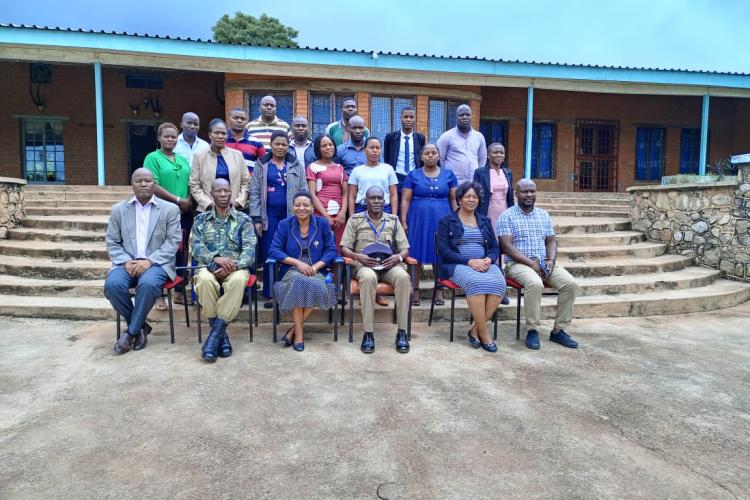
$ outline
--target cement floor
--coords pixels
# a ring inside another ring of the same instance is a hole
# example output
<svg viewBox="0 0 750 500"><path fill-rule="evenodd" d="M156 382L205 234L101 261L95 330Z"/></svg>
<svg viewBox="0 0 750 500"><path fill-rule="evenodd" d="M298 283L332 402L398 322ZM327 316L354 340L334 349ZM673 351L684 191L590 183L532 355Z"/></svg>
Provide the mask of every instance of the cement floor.
<svg viewBox="0 0 750 500"><path fill-rule="evenodd" d="M179 329L177 343L171 346L160 324L145 351L113 356L113 324L0 318L0 498L442 498L750 498L750 303L732 309L685 316L576 321L570 331L582 346L573 351L545 341L537 353L514 341L511 324L504 324L498 355L472 350L464 340L448 343L446 323L433 330L421 324L414 332L412 353L399 356L392 347L392 331L376 334L377 352L367 357L345 339L334 344L328 335L311 334L301 355L272 344L264 325L251 345L242 326L232 326L235 356L208 366L199 359L199 347L191 332Z"/></svg>

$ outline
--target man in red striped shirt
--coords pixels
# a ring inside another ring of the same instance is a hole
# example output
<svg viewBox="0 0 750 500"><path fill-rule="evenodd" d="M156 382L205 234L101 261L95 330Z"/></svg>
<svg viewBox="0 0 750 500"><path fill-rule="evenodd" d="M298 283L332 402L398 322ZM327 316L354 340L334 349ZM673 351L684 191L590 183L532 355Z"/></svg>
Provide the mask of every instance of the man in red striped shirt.
<svg viewBox="0 0 750 500"><path fill-rule="evenodd" d="M249 172L252 174L256 161L265 156L266 151L262 143L254 138L245 128L248 120L246 111L240 107L236 107L229 111L228 122L230 132L226 141L226 147L238 150L242 153Z"/></svg>

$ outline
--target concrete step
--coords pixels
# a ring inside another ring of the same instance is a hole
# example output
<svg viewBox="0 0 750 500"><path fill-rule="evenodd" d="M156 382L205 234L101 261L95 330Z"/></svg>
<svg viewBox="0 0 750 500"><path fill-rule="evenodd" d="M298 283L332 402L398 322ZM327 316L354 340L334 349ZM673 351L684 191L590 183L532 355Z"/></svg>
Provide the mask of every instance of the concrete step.
<svg viewBox="0 0 750 500"><path fill-rule="evenodd" d="M112 202L100 200L77 200L73 201L63 200L52 200L48 199L42 200L32 200L33 203L27 203L26 209L33 208L64 208L73 207L96 208L109 208L118 202L126 199L126 197L122 197Z"/></svg>
<svg viewBox="0 0 750 500"><path fill-rule="evenodd" d="M584 233L606 233L618 231L631 231L631 223L629 218L576 217L559 216L553 218L553 224L557 234Z"/></svg>
<svg viewBox="0 0 750 500"><path fill-rule="evenodd" d="M84 217L91 216L109 216L112 205L108 203L104 203L97 207L73 205L69 203L66 205L55 207L46 206L41 204L36 206L32 205L25 208L26 216L80 216Z"/></svg>
<svg viewBox="0 0 750 500"><path fill-rule="evenodd" d="M9 230L9 240L33 240L64 242L104 242L106 236L104 231L72 231L45 229L23 228L16 228Z"/></svg>
<svg viewBox="0 0 750 500"><path fill-rule="evenodd" d="M42 192L46 193L53 192L125 192L132 193L132 189L130 185L108 185L104 186L92 185L72 185L68 184L64 185L54 184L31 184L26 187L26 192Z"/></svg>
<svg viewBox="0 0 750 500"><path fill-rule="evenodd" d="M561 258L576 262L582 262L614 257L624 257L649 258L659 256L664 254L667 248L666 244L646 242L641 242L628 245L614 245L586 246L562 248L558 248L558 259Z"/></svg>
<svg viewBox="0 0 750 500"><path fill-rule="evenodd" d="M572 248L586 246L617 245L628 245L645 241L645 237L642 233L635 231L614 231L606 233L581 233L559 234L557 238L559 248Z"/></svg>
<svg viewBox="0 0 750 500"><path fill-rule="evenodd" d="M601 277L670 272L681 270L692 265L692 258L678 255L663 255L647 259L631 258L616 258L604 259L586 262L561 262L559 263L575 277Z"/></svg>
<svg viewBox="0 0 750 500"><path fill-rule="evenodd" d="M25 256L33 259L42 258L69 261L84 259L93 259L108 260L109 258L104 242L70 242L35 240L0 240L0 255Z"/></svg>
<svg viewBox="0 0 750 500"><path fill-rule="evenodd" d="M132 191L128 193L106 192L100 192L96 191L92 192L52 192L24 193L24 200L28 205L44 203L49 200L56 201L66 201L73 203L86 200L91 201L97 201L113 203L127 199L133 196Z"/></svg>
<svg viewBox="0 0 750 500"><path fill-rule="evenodd" d="M583 318L677 314L713 310L736 305L750 299L750 284L725 280L719 280L709 285L697 288L615 295L592 295L579 297L576 302L574 317ZM12 295L0 295L0 315L31 317L82 319L115 319L115 314L106 299L89 297L43 296L28 297ZM556 296L545 296L542 301L542 315L544 319L554 319ZM391 324L392 308L377 306L375 317L377 323ZM413 307L413 322L426 322L429 314L429 304ZM261 324L258 332L270 332L271 310L260 309L259 316ZM463 322L468 320L469 314L464 299L457 299L456 319ZM451 308L447 305L435 308L435 321L441 322L449 320ZM499 307L501 321L515 319L515 304ZM166 322L168 317L166 312L152 311L148 320L156 322ZM324 323L326 312L316 311L310 322ZM247 310L245 305L237 318L238 323L246 323ZM175 310L175 319L179 324L184 322L182 308ZM362 320L355 303L355 324ZM194 308L190 308L194 319Z"/></svg>
<svg viewBox="0 0 750 500"><path fill-rule="evenodd" d="M571 205L580 206L584 205L628 207L630 206L630 202L629 198L625 198L621 199L617 198L599 198L573 197L568 195L564 197L544 197L538 196L536 205L544 207L544 205L551 206L564 206Z"/></svg>
<svg viewBox="0 0 750 500"><path fill-rule="evenodd" d="M99 298L103 297L103 293L104 279L83 280L73 279L57 279L31 278L26 276L0 275L0 295L38 296L83 297L95 297Z"/></svg>
<svg viewBox="0 0 750 500"><path fill-rule="evenodd" d="M597 209L593 210L573 210L562 208L554 209L547 210L551 217L599 217L622 218L629 217L629 210L624 210L619 211L611 210L601 210Z"/></svg>
<svg viewBox="0 0 750 500"><path fill-rule="evenodd" d="M0 274L45 279L71 279L78 280L103 279L110 268L110 262L102 260L81 260L67 261L42 258L34 258L18 256L4 256L0 261Z"/></svg>
<svg viewBox="0 0 750 500"><path fill-rule="evenodd" d="M82 231L97 231L105 234L109 217L101 216L78 217L74 216L31 216L24 219L22 225L23 228Z"/></svg>

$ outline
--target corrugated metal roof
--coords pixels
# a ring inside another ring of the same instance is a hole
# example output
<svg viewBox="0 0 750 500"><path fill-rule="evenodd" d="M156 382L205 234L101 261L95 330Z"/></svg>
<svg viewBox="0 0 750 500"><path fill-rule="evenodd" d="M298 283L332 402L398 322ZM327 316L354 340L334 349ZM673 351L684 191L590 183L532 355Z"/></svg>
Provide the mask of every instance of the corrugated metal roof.
<svg viewBox="0 0 750 500"><path fill-rule="evenodd" d="M674 72L715 75L750 76L750 73L713 71L707 70L695 70L675 68L662 68L566 63L518 60L496 59L473 56L460 56L403 52L394 52L374 50L333 48L304 46L296 47L282 45L262 44L242 44L247 46L260 47L282 48L294 50L312 50L316 51L367 54L374 53L384 55L424 58L483 61L494 63L530 64L563 67L608 69L642 71ZM78 28L71 28L5 23L0 23L0 27L54 31L126 36L213 44L218 45L227 45L208 39L141 33L110 30L98 30Z"/></svg>

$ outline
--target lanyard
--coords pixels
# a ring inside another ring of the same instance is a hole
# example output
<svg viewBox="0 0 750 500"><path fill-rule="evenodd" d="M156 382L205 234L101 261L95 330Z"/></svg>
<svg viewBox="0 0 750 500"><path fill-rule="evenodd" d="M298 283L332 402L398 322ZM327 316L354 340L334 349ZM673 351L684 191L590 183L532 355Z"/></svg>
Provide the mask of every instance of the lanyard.
<svg viewBox="0 0 750 500"><path fill-rule="evenodd" d="M380 236L384 230L387 222L385 217L383 218L382 223L380 227L380 230L376 229L375 225L374 224L371 220L368 215L365 215L368 224L374 233L375 235L376 240L380 240Z"/></svg>

